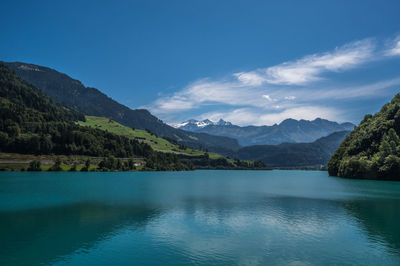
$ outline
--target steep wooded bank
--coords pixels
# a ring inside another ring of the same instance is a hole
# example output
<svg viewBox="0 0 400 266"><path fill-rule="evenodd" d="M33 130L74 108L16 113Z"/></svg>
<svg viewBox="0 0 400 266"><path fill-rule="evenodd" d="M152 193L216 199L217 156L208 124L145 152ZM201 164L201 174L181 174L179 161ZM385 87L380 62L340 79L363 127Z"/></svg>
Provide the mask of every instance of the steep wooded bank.
<svg viewBox="0 0 400 266"><path fill-rule="evenodd" d="M379 112L374 115L366 115L362 122L354 130L341 144L333 155L328 164L329 175L352 178L375 179L381 179L400 180L400 141L399 137L400 133L400 94L397 94L389 103L385 104Z"/></svg>

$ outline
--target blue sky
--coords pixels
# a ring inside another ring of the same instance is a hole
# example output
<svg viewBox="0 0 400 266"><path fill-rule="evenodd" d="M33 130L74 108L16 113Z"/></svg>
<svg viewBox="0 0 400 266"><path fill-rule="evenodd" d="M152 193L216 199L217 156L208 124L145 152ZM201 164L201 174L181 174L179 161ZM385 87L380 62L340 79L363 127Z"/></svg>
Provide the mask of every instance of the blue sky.
<svg viewBox="0 0 400 266"><path fill-rule="evenodd" d="M400 90L400 1L189 1L31 1L5 0L0 3L1 22L0 33L0 60L29 62L54 68L82 81L85 85L98 88L116 100L132 108L146 108L166 122L179 122L192 118L226 119L240 125L257 124L273 124L286 118L307 119L321 117L333 120L358 122L367 113L374 113Z"/></svg>

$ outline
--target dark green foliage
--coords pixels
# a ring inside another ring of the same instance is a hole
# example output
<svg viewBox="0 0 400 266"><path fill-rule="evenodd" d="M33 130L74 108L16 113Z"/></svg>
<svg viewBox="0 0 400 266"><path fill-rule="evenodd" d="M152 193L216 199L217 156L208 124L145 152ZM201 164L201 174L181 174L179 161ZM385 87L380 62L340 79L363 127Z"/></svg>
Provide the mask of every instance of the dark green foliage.
<svg viewBox="0 0 400 266"><path fill-rule="evenodd" d="M127 168L130 170L135 170L136 168L134 162L134 161L131 157L128 161Z"/></svg>
<svg viewBox="0 0 400 266"><path fill-rule="evenodd" d="M86 172L89 171L90 166L91 162L90 158L89 158L85 161L85 165L81 170L82 172Z"/></svg>
<svg viewBox="0 0 400 266"><path fill-rule="evenodd" d="M82 83L52 69L35 65L22 63L6 63L8 67L14 70L19 77L32 84L43 91L58 102L70 108L78 110L84 114L109 118L129 127L140 129L145 129L161 137L166 137L176 140L180 143L189 147L197 149L202 146L207 147L210 151L219 152L238 149L239 147L237 140L227 137L213 136L208 134L188 132L174 128L166 124L146 110L142 109L132 110L108 97L97 89L93 88L85 87Z"/></svg>
<svg viewBox="0 0 400 266"><path fill-rule="evenodd" d="M330 175L353 178L380 179L387 179L400 180L400 141L399 137L400 131L400 94L398 94L375 115L366 115L360 124L342 143L329 161L328 170Z"/></svg>
<svg viewBox="0 0 400 266"><path fill-rule="evenodd" d="M194 170L190 168L190 164L187 162L182 162L177 155L170 153L164 155L166 156L162 156L161 157L159 153L153 153L146 161L146 165L145 169L149 170L164 171L175 171L180 169L189 170Z"/></svg>
<svg viewBox="0 0 400 266"><path fill-rule="evenodd" d="M278 145L259 145L240 148L237 153L232 154L233 157L237 157L244 160L262 161L269 167L275 167L292 168L309 166L310 167L319 167L322 165L326 165L329 159L334 152L349 132L347 131L343 131L334 133L326 137L321 138L314 142L310 143L285 143Z"/></svg>
<svg viewBox="0 0 400 266"><path fill-rule="evenodd" d="M27 170L28 171L41 171L41 162L38 160L33 160L35 161L30 162L29 166Z"/></svg>
<svg viewBox="0 0 400 266"><path fill-rule="evenodd" d="M77 170L77 163L75 162L72 166L69 171L74 172L78 171Z"/></svg>
<svg viewBox="0 0 400 266"><path fill-rule="evenodd" d="M49 168L49 171L62 171L61 164L61 159L58 157L57 156L55 163L52 167Z"/></svg>
<svg viewBox="0 0 400 266"><path fill-rule="evenodd" d="M207 153L203 155L194 157L192 156L187 156L181 155L182 160L192 169L222 169L220 170L227 169L251 169L255 170L260 169L266 169L266 165L260 161L255 162L249 161L244 161L237 159L233 160L233 161L223 157L215 159L210 159Z"/></svg>

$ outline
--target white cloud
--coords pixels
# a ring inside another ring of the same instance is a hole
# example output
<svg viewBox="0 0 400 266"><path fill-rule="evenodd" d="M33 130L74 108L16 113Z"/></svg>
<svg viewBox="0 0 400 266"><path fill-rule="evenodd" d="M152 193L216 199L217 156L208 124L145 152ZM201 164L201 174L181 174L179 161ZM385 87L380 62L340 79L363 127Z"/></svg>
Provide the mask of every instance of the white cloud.
<svg viewBox="0 0 400 266"><path fill-rule="evenodd" d="M266 105L265 98L264 96L260 97L262 93L259 88L245 86L236 82L224 81L217 81L201 80L194 83L182 90L169 97L163 97L156 100L149 108L157 114L161 114L175 112L180 112L183 110L188 110L202 106L215 104L238 105L247 105L261 107ZM267 95L269 99L268 100L273 101L272 97Z"/></svg>
<svg viewBox="0 0 400 266"><path fill-rule="evenodd" d="M335 109L331 108L316 106L301 106L285 109L278 112L279 106L273 106L276 110L272 112L264 112L261 110L253 108L240 108L228 111L229 112L211 112L203 114L198 118L202 119L209 118L213 120L221 118L227 121L231 121L233 124L244 125L271 125L279 123L288 118L309 120L313 120L319 117L331 120L342 120L341 113Z"/></svg>
<svg viewBox="0 0 400 266"><path fill-rule="evenodd" d="M242 84L246 85L255 86L260 85L266 82L271 84L288 85L301 85L320 80L322 79L321 74L325 72L337 72L353 68L367 61L371 60L375 47L374 43L369 39L358 41L336 48L334 51L321 54L315 54L306 56L296 61L287 62L267 68L246 72L235 73L234 75Z"/></svg>
<svg viewBox="0 0 400 266"><path fill-rule="evenodd" d="M386 51L386 55L389 56L395 56L400 55L400 37L397 37L391 44L391 48L390 48Z"/></svg>
<svg viewBox="0 0 400 266"><path fill-rule="evenodd" d="M288 62L262 69L258 69L247 72L238 72L222 79L202 79L192 83L186 87L170 96L158 98L149 106L144 106L162 118L172 122L181 122L182 117L189 118L208 118L212 120L224 119L240 125L246 125L250 124L261 125L277 123L287 118L304 119L312 119L319 117L330 119L338 119L341 112L332 101L339 101L345 99L358 99L378 97L382 97L384 91L400 84L400 78L396 78L360 85L352 81L353 85L349 86L338 80L330 80L323 76L326 72L341 72L358 67L363 64L377 60L384 60L389 52L393 54L400 53L400 39L396 39L396 44L392 41L390 50L383 47L378 47L377 42L368 39L347 44L337 48L330 52L309 55L297 60ZM192 115L193 110L201 111L203 115ZM173 116L180 116L179 120L175 120ZM319 107L326 103L327 107ZM220 112L215 110L225 110Z"/></svg>
<svg viewBox="0 0 400 266"><path fill-rule="evenodd" d="M319 76L324 72L332 71L335 72L353 68L371 59L375 46L373 44L371 40L364 40L349 44L339 48L336 48L333 52L321 54L316 54L307 56L299 60L292 62L288 62L265 69L266 77L266 82L273 84L300 85L319 80L323 77Z"/></svg>
<svg viewBox="0 0 400 266"><path fill-rule="evenodd" d="M299 91L299 94L304 94L303 98L306 99L315 101L317 100L332 99L330 100L351 99L355 98L359 99L378 96L382 95L382 91L388 88L392 88L400 85L400 78L395 78L393 79L380 81L365 85L357 86L346 86L338 87L336 86L332 87L330 86L324 89L318 89L314 90L312 94L307 94L307 90L305 89Z"/></svg>
<svg viewBox="0 0 400 266"><path fill-rule="evenodd" d="M288 100L294 100L297 98L294 96L287 96L283 99Z"/></svg>
<svg viewBox="0 0 400 266"><path fill-rule="evenodd" d="M260 85L266 81L266 78L259 74L255 72L241 72L233 74L242 84L252 86L256 86Z"/></svg>
<svg viewBox="0 0 400 266"><path fill-rule="evenodd" d="M165 101L164 101L161 99L157 101L157 104L160 109L167 111L174 111L185 110L190 109L194 107L194 104L191 102L186 100L185 98L177 96L174 96Z"/></svg>
<svg viewBox="0 0 400 266"><path fill-rule="evenodd" d="M273 102L275 100L273 99L268 95L262 95L263 98L270 102Z"/></svg>

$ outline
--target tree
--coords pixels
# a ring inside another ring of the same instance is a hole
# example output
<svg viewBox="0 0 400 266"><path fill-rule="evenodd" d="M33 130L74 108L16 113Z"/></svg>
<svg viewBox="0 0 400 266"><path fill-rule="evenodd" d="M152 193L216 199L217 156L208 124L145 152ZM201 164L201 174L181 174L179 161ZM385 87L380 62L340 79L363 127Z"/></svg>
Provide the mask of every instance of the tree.
<svg viewBox="0 0 400 266"><path fill-rule="evenodd" d="M75 161L72 167L71 167L69 171L73 172L77 171L77 164Z"/></svg>
<svg viewBox="0 0 400 266"><path fill-rule="evenodd" d="M391 179L396 180L400 180L400 140L399 136L400 130L400 94L397 94L390 103L385 104L378 113L372 116L367 114L362 122L354 130L342 143L331 158L328 164L328 170L330 175L336 175L344 177L355 178Z"/></svg>
<svg viewBox="0 0 400 266"><path fill-rule="evenodd" d="M129 170L135 170L136 169L135 164L133 158L129 158L128 162L128 166Z"/></svg>
<svg viewBox="0 0 400 266"><path fill-rule="evenodd" d="M34 160L32 161L31 161L27 170L30 171L39 171L43 170L41 168L41 164L40 160Z"/></svg>
<svg viewBox="0 0 400 266"><path fill-rule="evenodd" d="M60 157L57 157L54 165L48 169L50 170L48 171L62 171L61 162L62 164Z"/></svg>
<svg viewBox="0 0 400 266"><path fill-rule="evenodd" d="M91 160L89 157L85 162L85 166L80 170L84 172L90 171L89 170L91 162Z"/></svg>

